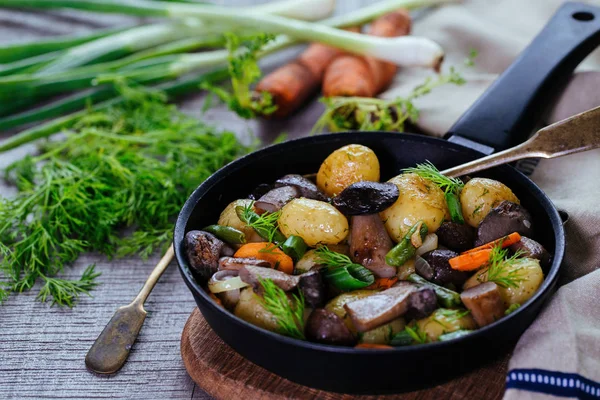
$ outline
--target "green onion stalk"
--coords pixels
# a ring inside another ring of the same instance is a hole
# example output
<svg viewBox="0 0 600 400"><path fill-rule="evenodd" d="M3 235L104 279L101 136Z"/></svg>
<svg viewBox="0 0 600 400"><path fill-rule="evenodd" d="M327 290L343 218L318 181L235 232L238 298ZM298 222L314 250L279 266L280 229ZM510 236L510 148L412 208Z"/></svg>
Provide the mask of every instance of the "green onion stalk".
<svg viewBox="0 0 600 400"><path fill-rule="evenodd" d="M62 37L53 38L48 40L37 40L34 42L29 42L0 46L0 63L5 64L57 51L63 50L104 37L122 32L131 27L121 27L115 28L100 30L87 35ZM4 5L0 3L0 7Z"/></svg>
<svg viewBox="0 0 600 400"><path fill-rule="evenodd" d="M183 54L173 58L157 60L152 66L146 65L138 69L135 64L130 67L131 71L118 72L113 75L99 76L101 67L95 66L74 69L65 73L52 74L36 77L28 75L17 75L0 79L0 100L8 100L8 93L19 93L19 96L34 99L63 92L87 88L102 82L109 82L117 78L130 79L142 84L176 78L203 68L225 65L229 54L224 49L196 54ZM322 21L321 25L328 27L343 27L362 24L390 11L403 7L410 9L419 6L443 3L449 0L386 0L342 16L334 17ZM285 48L298 42L289 36L281 35L263 49L259 56L263 56ZM24 0L25 5L41 5L58 7L59 4L72 5L94 4L98 6L99 2L87 1L67 1L63 2L52 0ZM13 0L7 0L4 5L15 6L21 2ZM104 64L103 68L111 72L112 66ZM112 5L117 8L117 3L107 2L105 6ZM149 2L140 0L136 4ZM287 23L293 20L283 19ZM318 25L310 24L311 28Z"/></svg>
<svg viewBox="0 0 600 400"><path fill-rule="evenodd" d="M113 59L158 45L194 36L199 36L208 32L223 31L231 28L226 23L222 23L217 26L194 19L186 18L174 24L157 24L138 27L92 41L69 49L57 59L40 69L38 73L49 73L66 71L79 66L103 60ZM318 0L285 0L248 8L248 10L259 13L280 15L309 20L322 19L331 13L333 0L325 0L330 5L316 10L311 6ZM304 12L305 8L312 8L312 12Z"/></svg>
<svg viewBox="0 0 600 400"><path fill-rule="evenodd" d="M37 108L8 116L0 119L0 131L15 128L27 124L47 119L58 117L66 113L76 111L81 109L88 105L114 97L118 94L113 85L106 85L81 92L79 92ZM168 55L174 53L193 50L202 48L221 47L224 43L224 39L222 35L208 36L210 37L184 39L131 55L111 64L111 65L125 67L131 64L158 56Z"/></svg>
<svg viewBox="0 0 600 400"><path fill-rule="evenodd" d="M72 8L91 11L124 13L137 16L179 18L197 18L203 20L209 20L214 23L237 24L263 31L285 34L300 40L320 42L357 54L374 57L404 66L413 66L438 67L444 56L442 48L436 43L427 38L411 36L389 38L377 37L335 29L323 24L312 23L254 11L241 11L224 7L174 3L163 4L142 0L135 1L113 0L4 0L4 6L26 6L48 8Z"/></svg>
<svg viewBox="0 0 600 400"><path fill-rule="evenodd" d="M0 143L0 153L8 151L24 144L32 142L39 139L48 137L63 130L68 129L75 125L79 119L83 117L88 113L85 109L53 120L20 132L1 142ZM220 69L209 73L162 84L156 86L156 89L163 91L171 98L179 96L192 91L197 90L198 86L206 82L215 83L225 80L229 75L227 69ZM94 105L94 110L103 110L123 103L127 100L121 97L117 97Z"/></svg>

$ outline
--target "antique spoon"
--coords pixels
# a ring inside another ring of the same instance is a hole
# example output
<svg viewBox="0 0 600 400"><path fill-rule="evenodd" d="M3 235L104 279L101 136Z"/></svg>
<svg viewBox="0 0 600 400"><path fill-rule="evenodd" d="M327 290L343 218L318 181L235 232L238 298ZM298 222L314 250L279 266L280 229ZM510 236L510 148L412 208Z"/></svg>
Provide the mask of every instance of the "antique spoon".
<svg viewBox="0 0 600 400"><path fill-rule="evenodd" d="M511 162L526 158L544 158L549 159L594 149L600 147L600 106L557 122L539 130L527 141L517 146L440 172L446 176L455 177L473 173Z"/></svg>
<svg viewBox="0 0 600 400"><path fill-rule="evenodd" d="M173 245L171 245L154 269L138 294L131 304L119 308L115 313L86 355L85 362L88 369L98 374L109 374L114 373L120 369L127 359L132 346L139 333L147 314L143 307L144 303L160 277L167 268L174 257Z"/></svg>

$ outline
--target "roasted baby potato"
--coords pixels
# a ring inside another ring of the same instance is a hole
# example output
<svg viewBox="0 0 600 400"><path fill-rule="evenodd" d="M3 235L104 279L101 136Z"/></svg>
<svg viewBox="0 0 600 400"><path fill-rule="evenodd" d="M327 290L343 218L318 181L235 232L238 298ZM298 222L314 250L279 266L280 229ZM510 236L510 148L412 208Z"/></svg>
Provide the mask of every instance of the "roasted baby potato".
<svg viewBox="0 0 600 400"><path fill-rule="evenodd" d="M400 193L398 200L392 206L380 213L382 219L391 238L396 242L400 241L410 228L419 221L423 221L427 226L429 233L434 233L439 227L444 220L450 218L444 193L440 188L430 181L415 174L409 173L396 176L389 181L397 185Z"/></svg>
<svg viewBox="0 0 600 400"><path fill-rule="evenodd" d="M539 260L528 258L520 258L511 263L503 264L501 269L491 280L498 284L500 293L507 307L516 304L523 305L537 290L544 279L543 272L540 265ZM489 269L487 267L479 271L465 282L464 286L464 290L484 282L487 282L489 278ZM505 282L514 282L513 286Z"/></svg>
<svg viewBox="0 0 600 400"><path fill-rule="evenodd" d="M476 329L476 324L468 311L469 310L447 309L440 308L428 317L417 321L416 322L418 329L426 334L429 341L437 341L442 334L449 333L462 329L467 330Z"/></svg>
<svg viewBox="0 0 600 400"><path fill-rule="evenodd" d="M254 292L252 288L249 287L242 290L240 296L239 300L234 310L234 314L244 320L252 324L274 332L278 332L278 325L276 317L266 309L264 307L262 299Z"/></svg>
<svg viewBox="0 0 600 400"><path fill-rule="evenodd" d="M381 344L389 344L394 335L404 330L405 326L405 322L403 318L399 318L386 324L366 332L359 334L358 343Z"/></svg>
<svg viewBox="0 0 600 400"><path fill-rule="evenodd" d="M474 178L466 183L460 194L460 198L463 216L466 222L471 226L476 228L481 222L491 209L497 206L504 200L509 201L520 205L520 201L508 187L502 183L495 180L484 178Z"/></svg>
<svg viewBox="0 0 600 400"><path fill-rule="evenodd" d="M362 181L369 181L378 182L380 178L380 167L378 158L372 150L365 146L356 144L352 144L340 148L329 155L321 165L317 175L317 187L327 195L332 197L340 193L347 187L354 183Z"/></svg>
<svg viewBox="0 0 600 400"><path fill-rule="evenodd" d="M300 236L308 246L314 247L320 244L326 245L339 243L347 237L349 230L349 226L347 218L330 204L320 201L303 198L299 198L291 201L283 207L278 222L281 232L287 237L294 235Z"/></svg>
<svg viewBox="0 0 600 400"><path fill-rule="evenodd" d="M262 242L264 241L253 228L248 226L240 220L236 212L236 207L239 206L246 207L252 203L252 200L248 199L239 199L230 203L222 212L218 220L218 225L228 226L244 232L247 242Z"/></svg>

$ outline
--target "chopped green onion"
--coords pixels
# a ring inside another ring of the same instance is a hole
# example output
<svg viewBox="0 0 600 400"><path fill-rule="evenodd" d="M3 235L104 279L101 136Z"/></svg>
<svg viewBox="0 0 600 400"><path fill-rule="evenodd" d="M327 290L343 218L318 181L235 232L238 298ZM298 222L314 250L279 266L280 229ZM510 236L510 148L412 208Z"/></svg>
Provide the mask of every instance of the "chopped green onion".
<svg viewBox="0 0 600 400"><path fill-rule="evenodd" d="M203 227L203 231L210 233L214 235L218 238L228 243L233 244L242 244L246 243L246 238L244 233L232 227L219 225L211 225L204 228Z"/></svg>
<svg viewBox="0 0 600 400"><path fill-rule="evenodd" d="M0 47L0 63L9 63L37 56L70 48L99 38L122 32L130 27L122 27L117 29L113 28L95 31L87 35L73 36L64 37L62 36L45 40L37 40L33 42L19 43Z"/></svg>
<svg viewBox="0 0 600 400"><path fill-rule="evenodd" d="M303 239L299 236L291 235L281 246L282 251L289 256L295 261L299 260L306 252L308 247Z"/></svg>
<svg viewBox="0 0 600 400"><path fill-rule="evenodd" d="M325 279L331 284L337 288L344 291L350 291L366 287L374 283L375 279L373 273L369 270L361 265L357 264L351 264L341 267L328 269L325 273Z"/></svg>
<svg viewBox="0 0 600 400"><path fill-rule="evenodd" d="M223 7L173 3L163 4L142 0L131 2L123 0L4 0L4 6L59 8L71 8L103 12L115 12L139 16L179 18L196 18L224 24L237 24L270 32L285 34L301 40L324 43L356 54L375 57L404 66L438 67L443 58L443 50L438 44L427 38L414 36L407 36L388 38L370 36L331 28L325 25L301 21L264 13L255 9L251 11Z"/></svg>

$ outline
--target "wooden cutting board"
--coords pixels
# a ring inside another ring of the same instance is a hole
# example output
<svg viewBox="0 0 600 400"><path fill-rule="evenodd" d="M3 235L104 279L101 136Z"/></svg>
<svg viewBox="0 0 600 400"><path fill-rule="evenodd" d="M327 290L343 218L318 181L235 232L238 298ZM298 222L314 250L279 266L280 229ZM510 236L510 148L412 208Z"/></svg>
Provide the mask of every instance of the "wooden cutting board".
<svg viewBox="0 0 600 400"><path fill-rule="evenodd" d="M354 398L367 400L384 399L417 399L421 400L464 399L500 399L503 395L509 355L459 378L429 389L396 395L374 396L352 396L323 391L300 385L278 376L248 361L223 342L212 330L196 307L190 316L183 330L181 341L181 353L187 371L193 380L206 392L217 399L257 399L266 400L286 398L291 399L310 399L337 400Z"/></svg>

